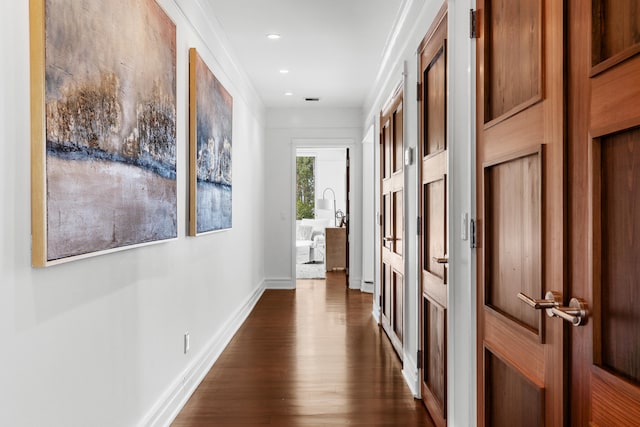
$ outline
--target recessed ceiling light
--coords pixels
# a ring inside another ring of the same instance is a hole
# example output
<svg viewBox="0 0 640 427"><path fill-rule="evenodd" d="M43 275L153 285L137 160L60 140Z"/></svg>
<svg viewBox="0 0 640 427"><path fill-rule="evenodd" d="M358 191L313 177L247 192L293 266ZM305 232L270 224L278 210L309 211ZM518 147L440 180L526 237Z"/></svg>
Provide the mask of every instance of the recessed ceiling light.
<svg viewBox="0 0 640 427"><path fill-rule="evenodd" d="M278 71L282 74L288 74L289 72L289 70L287 69L282 69Z"/></svg>
<svg viewBox="0 0 640 427"><path fill-rule="evenodd" d="M294 94L291 92L285 92L284 95L287 96L291 96Z"/></svg>
<svg viewBox="0 0 640 427"><path fill-rule="evenodd" d="M269 33L268 35L267 33L267 38L271 40L276 40L281 38L281 35L276 33Z"/></svg>

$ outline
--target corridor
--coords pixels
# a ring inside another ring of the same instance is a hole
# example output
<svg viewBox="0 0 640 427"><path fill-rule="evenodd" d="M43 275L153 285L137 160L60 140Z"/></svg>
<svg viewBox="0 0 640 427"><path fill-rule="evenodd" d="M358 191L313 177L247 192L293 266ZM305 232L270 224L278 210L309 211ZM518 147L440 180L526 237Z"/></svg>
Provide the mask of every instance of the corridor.
<svg viewBox="0 0 640 427"><path fill-rule="evenodd" d="M193 426L328 426L360 425L365 426L433 426L420 400L414 400L401 374L402 365L385 336L371 315L372 295L346 289L344 273L329 273L327 281L319 280L298 281L296 291L267 290L249 317L173 423L174 427Z"/></svg>

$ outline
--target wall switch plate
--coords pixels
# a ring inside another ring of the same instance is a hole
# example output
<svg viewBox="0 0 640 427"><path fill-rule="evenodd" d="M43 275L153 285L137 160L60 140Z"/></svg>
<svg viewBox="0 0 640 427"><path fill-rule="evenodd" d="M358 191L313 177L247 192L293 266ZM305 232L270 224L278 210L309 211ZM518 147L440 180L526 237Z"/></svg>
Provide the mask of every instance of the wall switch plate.
<svg viewBox="0 0 640 427"><path fill-rule="evenodd" d="M468 213L463 213L461 219L461 240L465 241L468 240Z"/></svg>
<svg viewBox="0 0 640 427"><path fill-rule="evenodd" d="M190 348L190 336L189 332L186 332L184 335L184 355L185 353L186 355Z"/></svg>
<svg viewBox="0 0 640 427"><path fill-rule="evenodd" d="M409 166L413 164L413 148L411 147L409 147L405 149L404 154L404 162L405 166Z"/></svg>

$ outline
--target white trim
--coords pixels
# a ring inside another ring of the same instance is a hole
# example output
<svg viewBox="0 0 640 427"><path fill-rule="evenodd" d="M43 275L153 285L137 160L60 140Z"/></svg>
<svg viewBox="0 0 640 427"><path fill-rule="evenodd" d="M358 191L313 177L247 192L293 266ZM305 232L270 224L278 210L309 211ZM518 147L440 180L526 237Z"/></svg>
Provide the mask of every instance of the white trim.
<svg viewBox="0 0 640 427"><path fill-rule="evenodd" d="M152 427L167 426L171 424L227 346L254 308L265 290L263 281L255 289L221 327L204 348L164 392L140 422L138 426Z"/></svg>
<svg viewBox="0 0 640 427"><path fill-rule="evenodd" d="M381 320L380 315L381 317L381 310L379 305L378 304L375 292L374 293L374 300L373 304L372 315L374 318L377 324L380 324ZM374 288L375 290L375 286L374 284Z"/></svg>
<svg viewBox="0 0 640 427"><path fill-rule="evenodd" d="M359 277L353 278L350 276L349 277L349 289L360 290L361 290L362 282L362 278Z"/></svg>
<svg viewBox="0 0 640 427"><path fill-rule="evenodd" d="M290 277L283 277L279 278L266 278L264 281L264 285L265 289L284 290L291 290L296 288L295 280Z"/></svg>
<svg viewBox="0 0 640 427"><path fill-rule="evenodd" d="M291 277L296 278L296 219L296 158L298 149L328 149L332 148L339 149L348 149L353 150L356 146L354 138L291 138L291 157L292 161L291 174L291 182L289 198L291 201L291 211L290 215L291 221L290 226L292 234L292 241L290 245L292 253L291 256L292 261L291 266ZM362 251L353 247L351 232L347 237L350 249L349 258L351 260L353 256L362 256ZM351 174L350 179L351 188L354 188L355 177ZM354 199L350 199L350 204L349 209L352 216ZM293 279L293 283L292 287L280 289L296 289L296 279ZM360 289L359 283L353 287L353 289ZM351 280L348 286L352 289ZM281 288L272 288L276 290Z"/></svg>
<svg viewBox="0 0 640 427"><path fill-rule="evenodd" d="M405 380L415 399L420 399L420 389L418 381L418 375L417 364L414 358L409 355L408 353L404 352L403 357L403 366L402 373Z"/></svg>
<svg viewBox="0 0 640 427"><path fill-rule="evenodd" d="M362 279L360 288L361 292L373 294L374 292L374 282L372 281L367 281L363 280Z"/></svg>

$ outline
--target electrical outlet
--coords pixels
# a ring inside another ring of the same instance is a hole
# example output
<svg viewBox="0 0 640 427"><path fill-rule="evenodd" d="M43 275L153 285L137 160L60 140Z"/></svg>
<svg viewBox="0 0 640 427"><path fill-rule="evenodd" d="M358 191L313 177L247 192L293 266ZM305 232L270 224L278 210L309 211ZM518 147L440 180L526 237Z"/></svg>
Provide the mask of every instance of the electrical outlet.
<svg viewBox="0 0 640 427"><path fill-rule="evenodd" d="M187 354L190 348L190 336L189 332L186 332L184 335L184 354Z"/></svg>

